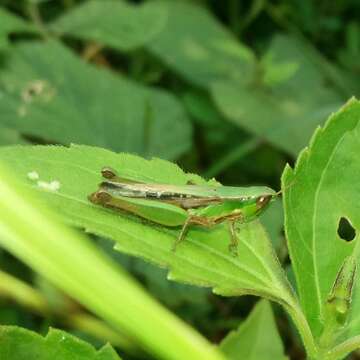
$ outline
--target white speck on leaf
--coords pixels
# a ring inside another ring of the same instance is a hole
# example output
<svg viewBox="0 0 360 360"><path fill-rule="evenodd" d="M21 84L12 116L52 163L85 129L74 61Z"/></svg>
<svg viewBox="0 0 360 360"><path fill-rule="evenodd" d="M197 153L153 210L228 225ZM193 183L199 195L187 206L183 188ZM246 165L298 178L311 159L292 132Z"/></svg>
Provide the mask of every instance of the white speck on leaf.
<svg viewBox="0 0 360 360"><path fill-rule="evenodd" d="M37 98L46 102L50 101L55 95L56 93L55 87L54 89L49 82L45 80L34 80L26 85L22 91L21 93L21 97L24 103L27 104L31 103Z"/></svg>
<svg viewBox="0 0 360 360"><path fill-rule="evenodd" d="M36 171L32 171L28 173L27 176L30 180L34 180L34 181L39 179L39 175Z"/></svg>
<svg viewBox="0 0 360 360"><path fill-rule="evenodd" d="M60 189L61 185L59 181L57 180L52 181L50 182L50 186L53 192L54 191L58 191Z"/></svg>
<svg viewBox="0 0 360 360"><path fill-rule="evenodd" d="M42 188L42 189L50 191L55 192L59 190L61 185L59 181L55 180L50 182L47 182L39 180L37 183L38 187Z"/></svg>

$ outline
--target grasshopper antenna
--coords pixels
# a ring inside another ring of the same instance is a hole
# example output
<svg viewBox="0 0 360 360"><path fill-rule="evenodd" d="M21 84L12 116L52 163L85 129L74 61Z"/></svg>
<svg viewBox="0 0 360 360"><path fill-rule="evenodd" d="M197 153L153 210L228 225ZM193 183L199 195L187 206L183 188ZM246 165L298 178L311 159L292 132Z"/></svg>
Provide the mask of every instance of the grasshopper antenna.
<svg viewBox="0 0 360 360"><path fill-rule="evenodd" d="M295 182L295 178L291 183L284 187L284 189L280 189L278 192L276 192L274 196L277 196L282 195L283 192L292 186L293 186L296 181Z"/></svg>

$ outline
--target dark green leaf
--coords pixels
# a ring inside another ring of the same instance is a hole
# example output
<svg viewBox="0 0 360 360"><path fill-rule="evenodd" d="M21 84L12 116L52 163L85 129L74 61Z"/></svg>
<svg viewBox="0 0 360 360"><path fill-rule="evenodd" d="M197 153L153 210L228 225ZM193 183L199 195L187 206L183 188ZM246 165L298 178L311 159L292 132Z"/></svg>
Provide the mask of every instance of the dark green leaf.
<svg viewBox="0 0 360 360"><path fill-rule="evenodd" d="M0 76L0 90L2 94L0 100L1 122L9 127L16 129L23 133L57 143L81 143L101 146L113 149L137 153L149 156L155 155L171 159L176 158L191 146L191 126L182 107L173 96L165 92L142 86L102 69L98 69L83 62L63 46L54 42L44 43L32 43L15 47L10 49Z"/></svg>
<svg viewBox="0 0 360 360"><path fill-rule="evenodd" d="M288 358L283 354L284 352L282 341L278 332L271 306L268 301L263 300L259 301L248 317L245 322L242 323L236 331L232 331L220 344L220 348L227 356L231 360L241 360L245 359L250 360L284 360Z"/></svg>
<svg viewBox="0 0 360 360"><path fill-rule="evenodd" d="M169 19L165 27L147 46L150 51L164 61L168 66L181 74L189 81L197 85L208 87L211 82L220 79L235 79L239 81L244 81L252 75L253 55L250 50L238 42L234 36L229 32L204 8L189 2L171 1L158 1L168 9Z"/></svg>
<svg viewBox="0 0 360 360"><path fill-rule="evenodd" d="M25 31L33 29L32 24L28 23L19 17L12 14L0 6L0 35L2 34L6 34L17 31Z"/></svg>
<svg viewBox="0 0 360 360"><path fill-rule="evenodd" d="M0 126L0 145L6 145L19 144L26 143L26 141L22 138L21 137L19 133L15 130Z"/></svg>
<svg viewBox="0 0 360 360"><path fill-rule="evenodd" d="M274 146L279 147L293 155L297 154L306 144L317 125L321 124L328 115L342 104L343 98L338 92L326 84L327 77L295 40L284 36L276 36L269 50L273 61L265 66L265 76L267 71L274 72L267 81L276 81L270 88L261 83L246 86L233 81L222 81L214 82L212 86L212 93L214 100L222 113L230 120L236 124L271 142ZM278 70L285 71L282 67L288 63L288 78L280 78L275 74ZM276 62L280 62L279 69L275 67Z"/></svg>
<svg viewBox="0 0 360 360"><path fill-rule="evenodd" d="M149 41L164 28L167 18L166 8L150 2L135 6L119 0L93 0L85 2L79 6L68 12L51 24L51 28L57 33L64 34L87 40L93 40L101 44L113 47L124 51L128 51L143 45Z"/></svg>
<svg viewBox="0 0 360 360"><path fill-rule="evenodd" d="M36 333L25 329L13 326L0 326L0 360L52 360L56 359L63 360L120 360L120 358L110 345L105 345L101 350L97 351L89 344L63 331L54 329L50 329L45 339Z"/></svg>
<svg viewBox="0 0 360 360"><path fill-rule="evenodd" d="M356 160L360 151L360 103L352 100L338 112L332 115L324 127L317 130L312 139L309 147L302 152L298 159L294 170L287 166L283 176L283 184L286 188L284 198L287 239L301 303L306 316L315 336L319 336L323 328L325 319L325 302L329 296L337 274L344 260L348 255L353 254L358 258L358 249L360 225L360 184L358 180L360 175L360 163ZM355 285L351 313L348 317L348 322L344 330L348 330L349 334L360 334L360 309L359 287ZM339 223L342 217L347 218L355 229L357 238L349 242L340 238L338 234Z"/></svg>

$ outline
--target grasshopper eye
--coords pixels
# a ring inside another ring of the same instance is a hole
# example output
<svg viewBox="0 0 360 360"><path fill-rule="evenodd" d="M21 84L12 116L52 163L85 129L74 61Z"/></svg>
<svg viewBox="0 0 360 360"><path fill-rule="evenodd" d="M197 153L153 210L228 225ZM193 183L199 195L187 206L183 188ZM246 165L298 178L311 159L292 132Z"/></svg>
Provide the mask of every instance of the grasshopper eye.
<svg viewBox="0 0 360 360"><path fill-rule="evenodd" d="M257 198L256 205L258 211L264 208L270 201L272 197L271 195L265 195Z"/></svg>

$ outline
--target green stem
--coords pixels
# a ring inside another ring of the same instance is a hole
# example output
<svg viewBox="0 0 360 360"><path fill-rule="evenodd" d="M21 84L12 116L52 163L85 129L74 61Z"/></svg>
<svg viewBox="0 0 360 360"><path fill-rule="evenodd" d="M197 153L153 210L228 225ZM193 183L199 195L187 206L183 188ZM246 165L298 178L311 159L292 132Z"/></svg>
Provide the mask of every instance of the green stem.
<svg viewBox="0 0 360 360"><path fill-rule="evenodd" d="M27 284L11 275L4 272L0 270L0 297L6 297L10 298L27 307L45 316L49 313L49 308L47 302L41 294L37 291Z"/></svg>
<svg viewBox="0 0 360 360"><path fill-rule="evenodd" d="M318 359L318 349L314 338L308 323L303 312L297 302L298 301L294 299L290 302L284 306L286 310L292 319L296 326L302 339L307 355L308 359L314 359L312 360Z"/></svg>
<svg viewBox="0 0 360 360"><path fill-rule="evenodd" d="M355 350L360 348L360 335L353 337L336 346L327 352L324 357L324 360L330 360L341 359L345 357L348 354Z"/></svg>
<svg viewBox="0 0 360 360"><path fill-rule="evenodd" d="M121 349L126 351L127 353L134 354L140 353L140 349L128 338L123 334L116 332L109 326L104 322L97 318L91 315L84 312L79 312L67 316L61 320L65 322L73 328L80 330L97 338L109 343L113 346L119 347Z"/></svg>
<svg viewBox="0 0 360 360"><path fill-rule="evenodd" d="M56 315L57 319L75 329L83 331L85 333L112 344L130 353L134 353L138 351L134 343L127 338L124 334L115 331L104 322L89 314L80 311L76 312L66 312L50 306L46 298L42 293L25 282L7 273L0 270L0 298L4 297L9 298L18 303L45 317L52 315Z"/></svg>
<svg viewBox="0 0 360 360"><path fill-rule="evenodd" d="M27 7L28 14L31 19L37 28L39 32L44 39L49 39L50 37L49 33L42 19L38 4L32 1L29 1L29 3Z"/></svg>
<svg viewBox="0 0 360 360"><path fill-rule="evenodd" d="M248 141L244 143L242 143L238 146L232 149L223 158L218 161L205 172L204 177L211 178L216 176L241 158L257 148L261 142L258 138L253 138Z"/></svg>

